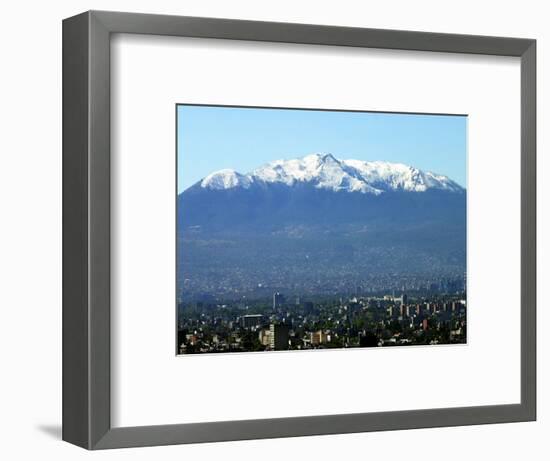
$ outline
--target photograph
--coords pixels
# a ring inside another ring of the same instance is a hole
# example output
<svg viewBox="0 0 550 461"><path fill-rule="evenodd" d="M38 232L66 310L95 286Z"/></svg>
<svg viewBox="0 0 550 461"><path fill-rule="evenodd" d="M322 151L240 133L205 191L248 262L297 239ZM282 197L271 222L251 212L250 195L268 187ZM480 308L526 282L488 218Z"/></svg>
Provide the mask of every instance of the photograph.
<svg viewBox="0 0 550 461"><path fill-rule="evenodd" d="M467 209L466 176L467 148L467 116L453 115L194 105L179 104L176 108L177 125L177 354L306 350L364 347L463 344L467 341L466 263Z"/></svg>

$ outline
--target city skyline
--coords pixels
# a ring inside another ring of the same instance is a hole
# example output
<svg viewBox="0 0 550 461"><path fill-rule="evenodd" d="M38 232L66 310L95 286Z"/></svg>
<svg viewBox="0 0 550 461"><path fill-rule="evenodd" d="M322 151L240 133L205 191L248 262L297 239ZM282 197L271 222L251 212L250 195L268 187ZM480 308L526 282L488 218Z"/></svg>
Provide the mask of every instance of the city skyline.
<svg viewBox="0 0 550 461"><path fill-rule="evenodd" d="M386 347L449 344L465 344L467 340L466 305L465 292L435 294L422 296L401 294L328 298L314 302L300 299L288 299L280 292L273 293L272 301L267 299L251 303L236 302L220 304L204 302L179 304L177 354L186 354L285 351L301 351L325 349L367 347Z"/></svg>

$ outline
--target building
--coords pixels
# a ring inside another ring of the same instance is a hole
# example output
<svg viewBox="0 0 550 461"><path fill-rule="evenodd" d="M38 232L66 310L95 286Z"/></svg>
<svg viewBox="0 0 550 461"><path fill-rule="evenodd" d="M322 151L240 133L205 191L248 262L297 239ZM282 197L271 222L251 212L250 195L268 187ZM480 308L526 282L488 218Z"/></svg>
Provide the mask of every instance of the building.
<svg viewBox="0 0 550 461"><path fill-rule="evenodd" d="M394 298L394 302L398 302L402 306L406 305L408 301L408 298L406 294L402 294L402 296L398 298Z"/></svg>
<svg viewBox="0 0 550 461"><path fill-rule="evenodd" d="M310 333L310 341L313 346L316 346L330 342L330 334L325 333L321 330L318 331Z"/></svg>
<svg viewBox="0 0 550 461"><path fill-rule="evenodd" d="M260 344L267 347L271 345L271 330L269 329L261 329L259 332L258 337Z"/></svg>
<svg viewBox="0 0 550 461"><path fill-rule="evenodd" d="M289 334L290 326L283 324L270 324L270 350L288 350L289 346Z"/></svg>
<svg viewBox="0 0 550 461"><path fill-rule="evenodd" d="M273 309L276 309L280 307L284 304L284 297L281 293L277 292L276 291L273 295Z"/></svg>
<svg viewBox="0 0 550 461"><path fill-rule="evenodd" d="M240 323L241 327L246 328L252 328L260 325L263 321L263 315L261 314L252 314L250 315L245 315L240 318Z"/></svg>

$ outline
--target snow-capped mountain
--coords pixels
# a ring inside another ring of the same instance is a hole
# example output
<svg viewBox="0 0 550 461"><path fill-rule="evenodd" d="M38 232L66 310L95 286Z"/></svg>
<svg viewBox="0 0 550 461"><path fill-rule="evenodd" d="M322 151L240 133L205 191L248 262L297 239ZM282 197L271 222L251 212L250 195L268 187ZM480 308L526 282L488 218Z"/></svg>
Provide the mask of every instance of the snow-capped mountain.
<svg viewBox="0 0 550 461"><path fill-rule="evenodd" d="M222 280L227 287L232 276L237 287L267 281L274 287L288 286L299 287L315 286L330 287L330 276L340 280L348 280L368 274L463 273L465 269L467 192L450 178L401 164L352 160L340 160L329 154L314 154L298 159L275 161L243 174L230 169L214 172L179 194L177 208L178 250L178 277L196 282L200 287L210 289L214 281Z"/></svg>
<svg viewBox="0 0 550 461"><path fill-rule="evenodd" d="M242 174L230 169L220 170L209 175L199 182L201 187L212 190L223 190L237 188L248 189L253 186L265 186L271 184L279 184L289 186L293 186L297 184L308 185L321 189L333 191L358 192L365 194L379 195L386 192L397 191L422 192L432 189L453 192L460 192L465 191L462 187L447 177L399 163L392 163L379 161L345 160L337 159L331 154L316 153L300 158L288 160L276 160L260 167L246 174Z"/></svg>

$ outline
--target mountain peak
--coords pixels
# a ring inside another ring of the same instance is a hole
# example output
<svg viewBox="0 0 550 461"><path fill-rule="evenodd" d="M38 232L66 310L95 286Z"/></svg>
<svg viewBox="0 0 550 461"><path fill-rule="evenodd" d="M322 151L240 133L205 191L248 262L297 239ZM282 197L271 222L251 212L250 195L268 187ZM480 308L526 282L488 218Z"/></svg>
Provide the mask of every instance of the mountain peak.
<svg viewBox="0 0 550 461"><path fill-rule="evenodd" d="M331 153L327 153L319 152L317 153L313 153L305 156L301 158L302 160L307 161L318 161L319 163L334 162L339 163L339 159L338 161Z"/></svg>

